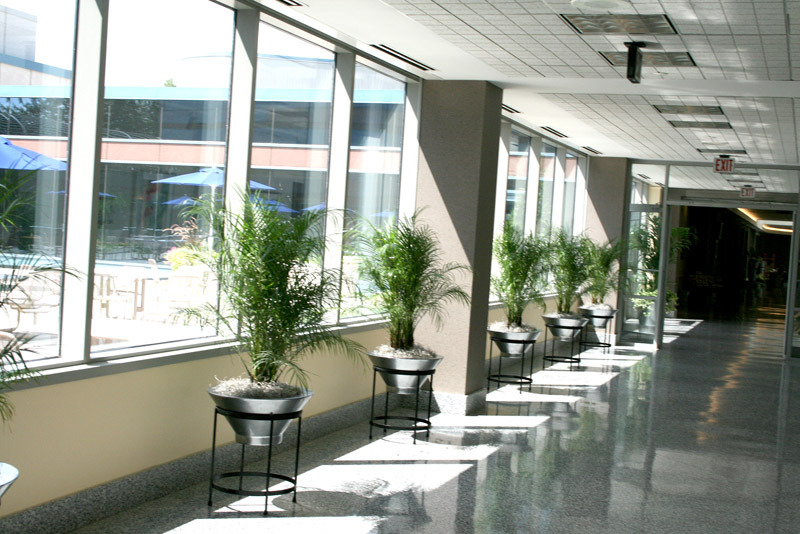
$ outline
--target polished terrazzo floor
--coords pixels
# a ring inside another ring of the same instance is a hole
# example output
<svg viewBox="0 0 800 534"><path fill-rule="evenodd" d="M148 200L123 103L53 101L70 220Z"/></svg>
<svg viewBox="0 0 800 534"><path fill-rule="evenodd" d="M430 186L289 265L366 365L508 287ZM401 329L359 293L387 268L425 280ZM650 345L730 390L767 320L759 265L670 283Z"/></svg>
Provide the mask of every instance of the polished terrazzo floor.
<svg viewBox="0 0 800 534"><path fill-rule="evenodd" d="M534 374L531 390L508 386L489 392L485 410L471 416L436 416L430 437L420 434L415 446L408 432L389 433L368 443L366 422L303 445L297 504L288 495L271 498L269 517L263 517L263 498L241 498L215 493L213 508L206 507L207 485L199 485L83 528L80 533L340 532L345 533L627 533L800 532L800 368L783 365L780 359L783 330L781 313L763 308L748 321L728 322L670 319L664 348L656 353L620 347L611 354L586 353L579 369L560 364ZM286 470L294 458L281 454L277 468Z"/></svg>

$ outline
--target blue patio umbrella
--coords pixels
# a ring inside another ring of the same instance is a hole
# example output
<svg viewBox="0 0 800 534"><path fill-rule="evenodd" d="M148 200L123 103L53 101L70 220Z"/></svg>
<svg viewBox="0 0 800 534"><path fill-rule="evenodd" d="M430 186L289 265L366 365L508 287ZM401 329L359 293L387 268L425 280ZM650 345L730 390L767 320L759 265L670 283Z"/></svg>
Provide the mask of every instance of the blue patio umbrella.
<svg viewBox="0 0 800 534"><path fill-rule="evenodd" d="M181 195L183 196L163 202L161 204L170 205L194 205L198 204L197 200L187 195Z"/></svg>
<svg viewBox="0 0 800 534"><path fill-rule="evenodd" d="M67 165L63 162L49 157L34 151L15 145L5 138L0 136L0 168L4 169L21 170L50 170L63 171L67 170Z"/></svg>
<svg viewBox="0 0 800 534"><path fill-rule="evenodd" d="M170 177L152 181L152 183L160 183L182 185L207 186L214 188L224 186L225 171L221 169L214 167L212 168L203 168L195 172ZM250 188L256 190L275 190L275 188L250 180L249 183Z"/></svg>
<svg viewBox="0 0 800 534"><path fill-rule="evenodd" d="M264 199L259 197L255 195L251 195L251 201L259 206L271 209L275 209L280 213L298 213L298 211L293 209L286 205L276 200L270 199Z"/></svg>
<svg viewBox="0 0 800 534"><path fill-rule="evenodd" d="M317 211L324 210L326 206L326 202L323 202L318 204L304 208L300 211Z"/></svg>
<svg viewBox="0 0 800 534"><path fill-rule="evenodd" d="M116 195L110 194L103 192L99 192L99 196L101 197L116 198ZM57 191L50 191L46 193L48 194L53 194L62 195L66 194L66 190L61 190Z"/></svg>

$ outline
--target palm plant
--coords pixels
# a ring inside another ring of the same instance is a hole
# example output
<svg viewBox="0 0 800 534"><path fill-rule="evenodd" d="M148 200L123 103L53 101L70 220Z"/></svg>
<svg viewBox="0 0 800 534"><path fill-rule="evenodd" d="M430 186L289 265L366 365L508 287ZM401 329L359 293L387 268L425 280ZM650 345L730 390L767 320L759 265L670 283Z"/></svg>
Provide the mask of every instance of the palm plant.
<svg viewBox="0 0 800 534"><path fill-rule="evenodd" d="M338 304L339 288L339 273L320 266L325 244L323 229L324 211L307 211L288 218L253 195L241 192L241 211L235 213L224 208L217 208L212 201L201 202L191 210L225 230L214 253L200 253L199 259L216 274L221 300L218 306L212 303L185 311L189 316L197 319L204 325L218 328L221 334L234 339L252 385L272 385L282 380L290 380L305 388L309 377L299 364L302 357L314 349L323 348L355 356L360 346L354 342L342 338L325 317L326 312ZM243 394L258 396L258 387L251 387ZM285 395L298 392L293 387Z"/></svg>
<svg viewBox="0 0 800 534"><path fill-rule="evenodd" d="M14 407L7 395L17 384L28 381L36 376L36 371L27 366L25 358L35 354L35 350L27 346L35 337L14 332L18 325L11 326L10 318L14 312L18 313L18 301L32 299L31 288L51 286L53 290L58 288L64 275L75 275L72 271L65 269L59 261L36 253L28 253L20 255L0 250L0 266L4 270L0 280L0 313L10 322L4 326L9 330L0 331L0 421L5 422L13 416Z"/></svg>
<svg viewBox="0 0 800 534"><path fill-rule="evenodd" d="M609 293L616 290L619 284L619 275L617 267L622 249L622 244L618 241L609 241L601 244L588 239L586 243L588 260L588 285L585 292L590 296L592 304L602 304Z"/></svg>
<svg viewBox="0 0 800 534"><path fill-rule="evenodd" d="M441 264L438 240L430 227L417 222L418 212L409 218L403 218L395 224L377 227L367 223L368 229L361 233L361 242L364 248L364 260L360 267L360 273L372 286L368 305L376 312L386 318L391 348L409 351L414 345L415 328L424 316L429 315L440 328L444 315L444 304L450 302L461 302L469 306L470 296L455 282L455 275L469 267L454 263Z"/></svg>
<svg viewBox="0 0 800 534"><path fill-rule="evenodd" d="M556 295L556 307L559 315L569 315L573 304L577 300L583 285L587 282L589 258L587 238L582 236L573 235L562 229L551 232L549 241L550 261L553 285Z"/></svg>
<svg viewBox="0 0 800 534"><path fill-rule="evenodd" d="M522 326L523 313L530 303L535 303L544 308L545 304L543 296L548 271L547 258L547 244L544 239L531 233L526 235L510 222L506 221L499 239L495 240L493 247L494 255L499 267L499 276L493 276L491 282L497 296L504 306L506 313L506 326Z"/></svg>

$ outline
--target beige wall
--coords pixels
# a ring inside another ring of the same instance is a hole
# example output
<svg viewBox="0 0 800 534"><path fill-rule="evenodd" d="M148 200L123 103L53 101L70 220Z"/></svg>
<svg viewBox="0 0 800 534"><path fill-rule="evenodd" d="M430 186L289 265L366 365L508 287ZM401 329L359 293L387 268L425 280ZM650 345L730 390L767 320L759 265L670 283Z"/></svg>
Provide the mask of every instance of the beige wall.
<svg viewBox="0 0 800 534"><path fill-rule="evenodd" d="M6 515L211 448L213 405L205 390L218 378L241 375L241 364L236 356L224 356L162 366L58 384L35 387L11 393L11 400L16 404L16 413L11 423L0 427L0 461L10 463L20 470L20 478L3 498L1 514ZM304 411L305 416L315 415L369 397L371 393L371 367L356 364L341 356L325 357L313 354L303 364L311 375L310 387L316 393ZM377 329L349 336L370 349L386 341L384 330ZM220 442L233 441L233 434L227 425L219 425Z"/></svg>

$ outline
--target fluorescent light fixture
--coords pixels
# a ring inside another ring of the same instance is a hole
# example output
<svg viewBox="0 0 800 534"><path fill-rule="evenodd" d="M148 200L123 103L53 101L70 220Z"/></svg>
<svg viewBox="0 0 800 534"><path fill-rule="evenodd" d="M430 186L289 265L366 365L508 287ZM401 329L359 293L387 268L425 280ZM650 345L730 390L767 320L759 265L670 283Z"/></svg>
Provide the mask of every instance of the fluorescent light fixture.
<svg viewBox="0 0 800 534"><path fill-rule="evenodd" d="M678 128L710 129L733 129L729 122L705 121L676 121L670 120L669 122L673 127Z"/></svg>
<svg viewBox="0 0 800 534"><path fill-rule="evenodd" d="M630 8L631 4L628 2L623 0L571 0L572 7L584 10L605 11L617 9Z"/></svg>
<svg viewBox="0 0 800 534"><path fill-rule="evenodd" d="M577 14L561 14L562 18L580 34L624 34L628 35L643 34L648 35L671 34L677 34L676 30L667 16L663 14L648 15L626 14L593 14L589 15Z"/></svg>
<svg viewBox="0 0 800 534"><path fill-rule="evenodd" d="M794 229L786 227L781 227L768 224L764 224L760 227L764 230L772 232L788 234L792 234Z"/></svg>
<svg viewBox="0 0 800 534"><path fill-rule="evenodd" d="M738 211L745 215L749 219L754 222L758 222L758 218L751 210L743 208L738 208Z"/></svg>

